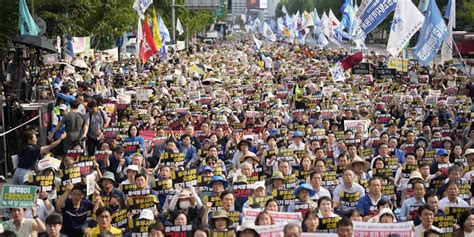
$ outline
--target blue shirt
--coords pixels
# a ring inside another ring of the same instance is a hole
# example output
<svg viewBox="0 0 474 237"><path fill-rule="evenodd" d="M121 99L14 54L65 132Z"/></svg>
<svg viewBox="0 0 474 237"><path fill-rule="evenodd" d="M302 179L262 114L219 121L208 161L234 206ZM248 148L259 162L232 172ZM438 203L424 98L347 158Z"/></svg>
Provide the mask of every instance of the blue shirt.
<svg viewBox="0 0 474 237"><path fill-rule="evenodd" d="M426 203L423 197L422 201L417 201L415 197L411 197L413 198L406 199L403 203L402 208L400 214L400 218L402 222L407 220L407 218L410 214L410 207L413 206L420 206Z"/></svg>
<svg viewBox="0 0 474 237"><path fill-rule="evenodd" d="M145 142L144 138L140 136L135 136L137 137L126 137L124 140L124 142L139 142L139 144L142 154L145 152ZM130 156L133 152L127 152L126 151L125 156Z"/></svg>
<svg viewBox="0 0 474 237"><path fill-rule="evenodd" d="M93 209L93 203L86 199L81 201L79 209L74 209L71 199L66 199L65 206L61 209L63 222L62 226L61 233L70 236L83 236L83 229L85 226L87 218L91 213Z"/></svg>
<svg viewBox="0 0 474 237"><path fill-rule="evenodd" d="M358 209L362 211L362 215L365 216L369 216L367 215L374 216L378 213L377 204L380 200L383 200L390 201L385 198L386 197L381 196L375 203L372 203L372 201L369 195L370 194L368 194L359 199L357 206Z"/></svg>

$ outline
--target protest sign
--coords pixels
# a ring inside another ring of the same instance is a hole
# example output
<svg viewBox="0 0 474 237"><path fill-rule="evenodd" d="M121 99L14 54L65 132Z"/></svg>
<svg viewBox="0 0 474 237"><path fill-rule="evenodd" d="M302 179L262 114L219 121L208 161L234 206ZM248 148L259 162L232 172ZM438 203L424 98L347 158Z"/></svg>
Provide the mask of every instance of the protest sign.
<svg viewBox="0 0 474 237"><path fill-rule="evenodd" d="M364 135L364 137L368 137L368 128L370 124L370 121L368 120L344 120L344 129L345 131L352 130L354 133L359 132L363 133Z"/></svg>
<svg viewBox="0 0 474 237"><path fill-rule="evenodd" d="M377 78L389 78L394 79L396 77L397 73L398 72L394 69L378 69L376 70Z"/></svg>
<svg viewBox="0 0 474 237"><path fill-rule="evenodd" d="M128 226L130 230L131 234L131 236L147 236L149 226L157 222L155 221L157 220L151 220L141 219L139 220L134 220L128 223Z"/></svg>
<svg viewBox="0 0 474 237"><path fill-rule="evenodd" d="M137 214L141 212L141 210L146 209L156 209L157 199L153 194L149 194L151 195L146 195L128 196L127 199L128 209L132 211L133 214Z"/></svg>
<svg viewBox="0 0 474 237"><path fill-rule="evenodd" d="M285 224L274 224L276 225L264 226L257 226L253 227L259 234L260 237L282 237L284 236L283 231Z"/></svg>
<svg viewBox="0 0 474 237"><path fill-rule="evenodd" d="M338 235L334 233L313 233L303 232L302 234L301 232L301 237L338 237Z"/></svg>
<svg viewBox="0 0 474 237"><path fill-rule="evenodd" d="M41 191L48 192L52 191L54 187L54 175L29 175L28 178L28 183L32 185L34 185L40 188Z"/></svg>
<svg viewBox="0 0 474 237"><path fill-rule="evenodd" d="M2 188L2 192L1 207L16 208L31 208L35 203L35 196L37 187L33 186L19 185L4 184Z"/></svg>
<svg viewBox="0 0 474 237"><path fill-rule="evenodd" d="M361 63L352 67L352 74L359 75L370 74L370 64L368 63Z"/></svg>
<svg viewBox="0 0 474 237"><path fill-rule="evenodd" d="M123 210L116 211L112 213L112 226L113 226L117 228L124 228L126 227L128 222L127 213L127 209L123 209Z"/></svg>
<svg viewBox="0 0 474 237"><path fill-rule="evenodd" d="M336 226L337 222L342 218L338 216L335 217L321 218L320 219L320 223L318 227L318 232L329 233L336 233Z"/></svg>
<svg viewBox="0 0 474 237"><path fill-rule="evenodd" d="M197 169L188 169L190 170L176 171L171 173L175 189L176 188L180 187L182 188L186 188L197 185Z"/></svg>
<svg viewBox="0 0 474 237"><path fill-rule="evenodd" d="M302 221L303 218L301 213L299 212L276 212L268 211L268 213L272 216L275 221L276 224L297 223L296 224L300 225ZM247 221L251 222L255 222L256 218L261 211L260 209L244 208L242 212L243 216L242 224L243 223Z"/></svg>
<svg viewBox="0 0 474 237"><path fill-rule="evenodd" d="M160 157L161 161L162 164L166 166L172 166L176 167L180 166L184 166L185 160L185 154L183 153L173 153L163 152Z"/></svg>
<svg viewBox="0 0 474 237"><path fill-rule="evenodd" d="M166 226L165 229L165 237L191 237L192 227L192 225L184 225L182 226Z"/></svg>
<svg viewBox="0 0 474 237"><path fill-rule="evenodd" d="M155 180L152 184L152 189L158 192L156 193L158 194L164 194L162 195L173 194L174 192L172 179L167 179L165 180Z"/></svg>
<svg viewBox="0 0 474 237"><path fill-rule="evenodd" d="M356 237L382 236L387 236L390 234L396 234L401 237L409 237L413 236L413 221L389 224L385 223L376 223L360 222L354 221L353 223L354 229L353 236Z"/></svg>
<svg viewBox="0 0 474 237"><path fill-rule="evenodd" d="M394 69L400 72L408 72L408 67L410 64L409 60L395 57L391 57L389 60L388 64L388 68L390 69Z"/></svg>
<svg viewBox="0 0 474 237"><path fill-rule="evenodd" d="M95 183L96 185L95 177L95 173L94 175L93 173L86 176L86 195L88 196L94 193L95 189Z"/></svg>
<svg viewBox="0 0 474 237"><path fill-rule="evenodd" d="M210 237L234 237L235 235L235 234L234 230L227 231L223 231L211 230L210 233Z"/></svg>
<svg viewBox="0 0 474 237"><path fill-rule="evenodd" d="M45 158L44 158L38 161L38 170L42 171L50 168L57 171L57 169L58 171L61 163L61 160L55 158L49 157Z"/></svg>

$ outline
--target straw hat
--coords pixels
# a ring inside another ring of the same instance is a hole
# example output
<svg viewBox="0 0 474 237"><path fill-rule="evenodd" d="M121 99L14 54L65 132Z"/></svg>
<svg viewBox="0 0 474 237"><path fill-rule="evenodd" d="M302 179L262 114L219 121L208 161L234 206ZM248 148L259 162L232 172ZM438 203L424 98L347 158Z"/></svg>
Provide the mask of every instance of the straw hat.
<svg viewBox="0 0 474 237"><path fill-rule="evenodd" d="M218 210L213 213L212 218L210 221L210 225L214 227L215 227L215 220L221 218L225 218L227 222L227 227L231 226L233 223L233 221L228 217L228 213L224 210Z"/></svg>
<svg viewBox="0 0 474 237"><path fill-rule="evenodd" d="M367 171L370 167L370 163L361 158L362 157L357 156L345 167L348 169L353 169L353 165L356 163L360 163L364 164L364 171Z"/></svg>

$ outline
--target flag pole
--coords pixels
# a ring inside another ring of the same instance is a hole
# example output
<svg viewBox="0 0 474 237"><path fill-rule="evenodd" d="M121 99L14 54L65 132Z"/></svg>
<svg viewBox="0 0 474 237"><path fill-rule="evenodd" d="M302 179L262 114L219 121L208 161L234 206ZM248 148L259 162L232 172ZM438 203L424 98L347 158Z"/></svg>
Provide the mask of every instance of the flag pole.
<svg viewBox="0 0 474 237"><path fill-rule="evenodd" d="M467 74L468 72L465 61L462 56L459 50L455 41L454 40L453 38L452 41L452 42L457 53L459 58L457 59L460 61L464 68L466 72ZM469 74L468 76L470 76Z"/></svg>

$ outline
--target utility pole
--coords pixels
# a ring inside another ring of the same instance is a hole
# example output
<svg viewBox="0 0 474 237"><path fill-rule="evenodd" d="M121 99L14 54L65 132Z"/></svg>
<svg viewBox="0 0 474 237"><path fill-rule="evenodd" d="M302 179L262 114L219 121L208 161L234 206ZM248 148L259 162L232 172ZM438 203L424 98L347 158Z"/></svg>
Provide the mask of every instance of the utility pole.
<svg viewBox="0 0 474 237"><path fill-rule="evenodd" d="M175 44L176 42L176 34L175 36L176 31L176 27L175 10L175 0L172 0L172 29L173 33L172 31L172 43Z"/></svg>

